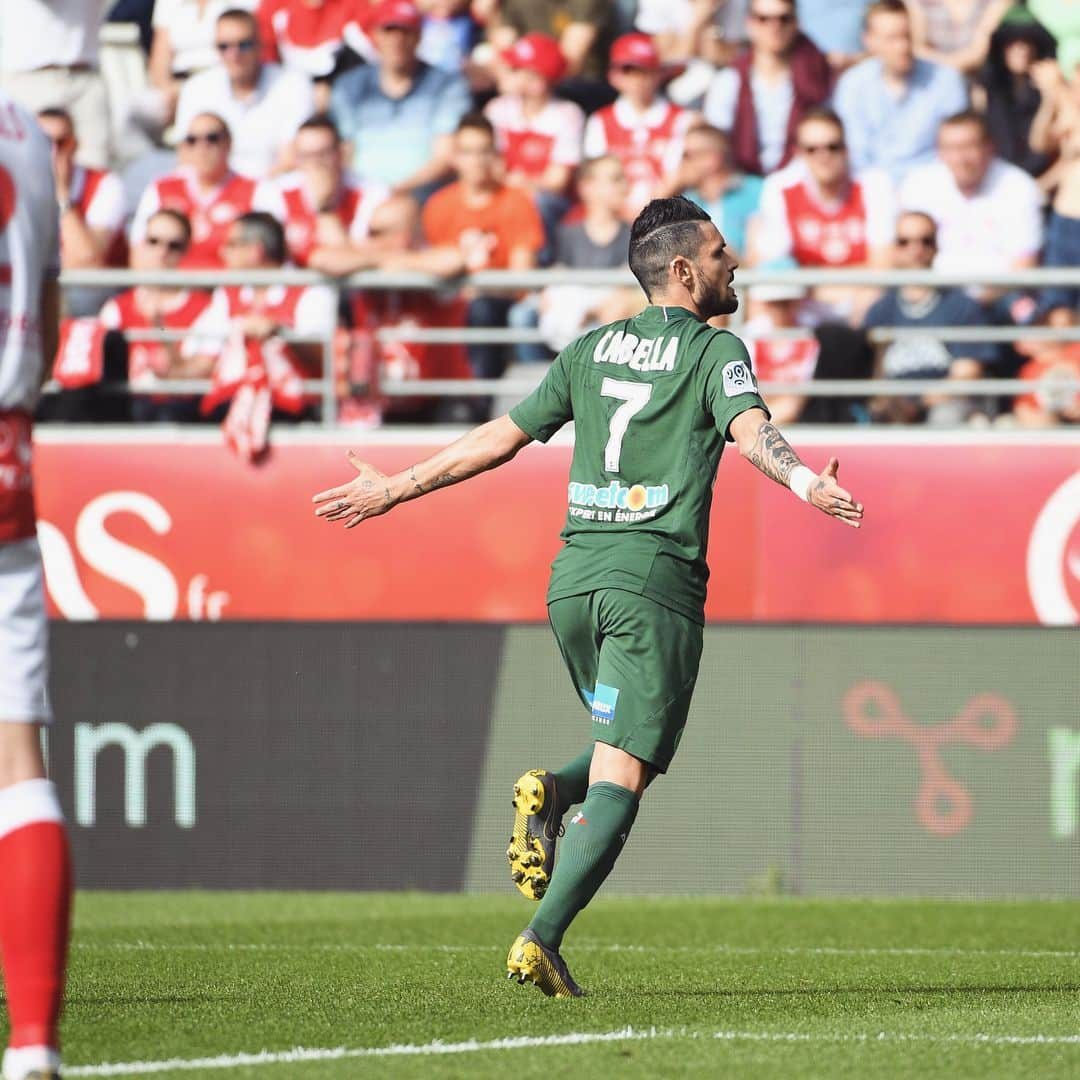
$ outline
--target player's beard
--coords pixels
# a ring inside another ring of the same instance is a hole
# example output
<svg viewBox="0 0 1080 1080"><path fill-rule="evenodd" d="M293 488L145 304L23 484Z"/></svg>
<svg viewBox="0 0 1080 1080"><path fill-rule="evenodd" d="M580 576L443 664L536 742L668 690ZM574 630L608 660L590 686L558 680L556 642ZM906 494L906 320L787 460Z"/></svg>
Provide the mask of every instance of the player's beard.
<svg viewBox="0 0 1080 1080"><path fill-rule="evenodd" d="M713 317L733 314L738 308L739 302L738 296L730 289L730 284L722 293L718 286L710 284L704 286L704 293L698 303L698 307L705 321Z"/></svg>

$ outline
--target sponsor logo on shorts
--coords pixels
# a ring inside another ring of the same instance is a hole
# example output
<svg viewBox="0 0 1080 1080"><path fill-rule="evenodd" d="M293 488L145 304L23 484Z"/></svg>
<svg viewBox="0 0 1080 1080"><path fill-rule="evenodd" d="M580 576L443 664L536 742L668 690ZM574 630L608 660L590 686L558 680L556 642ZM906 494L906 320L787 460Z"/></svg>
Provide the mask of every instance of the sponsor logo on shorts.
<svg viewBox="0 0 1080 1080"><path fill-rule="evenodd" d="M594 722L605 725L610 725L614 717L616 705L619 693L619 689L598 682L593 696L592 705L592 717Z"/></svg>

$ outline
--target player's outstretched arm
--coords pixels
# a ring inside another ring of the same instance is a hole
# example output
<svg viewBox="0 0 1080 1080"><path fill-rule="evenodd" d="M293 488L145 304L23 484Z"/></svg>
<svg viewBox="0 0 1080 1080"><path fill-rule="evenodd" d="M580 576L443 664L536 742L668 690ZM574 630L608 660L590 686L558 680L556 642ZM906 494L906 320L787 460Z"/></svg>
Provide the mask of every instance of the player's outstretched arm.
<svg viewBox="0 0 1080 1080"><path fill-rule="evenodd" d="M804 500L853 528L860 528L864 507L837 483L838 460L832 456L823 472L816 474L803 464L778 428L770 422L760 408L752 408L738 415L731 423L730 430L741 454L763 473L796 493Z"/></svg>
<svg viewBox="0 0 1080 1080"><path fill-rule="evenodd" d="M478 427L431 457L391 477L364 461L352 450L346 455L358 475L347 483L316 494L312 500L317 506L315 514L331 522L341 521L350 529L364 520L384 514L399 504L462 481L507 462L532 440L505 415Z"/></svg>

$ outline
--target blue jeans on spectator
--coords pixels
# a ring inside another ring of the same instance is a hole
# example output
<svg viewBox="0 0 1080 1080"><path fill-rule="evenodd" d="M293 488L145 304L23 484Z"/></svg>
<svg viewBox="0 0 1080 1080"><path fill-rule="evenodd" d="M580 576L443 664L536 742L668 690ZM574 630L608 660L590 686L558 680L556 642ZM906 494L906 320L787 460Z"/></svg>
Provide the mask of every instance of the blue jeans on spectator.
<svg viewBox="0 0 1080 1080"><path fill-rule="evenodd" d="M1080 267L1080 219L1065 217L1052 211L1049 220L1042 264L1047 267ZM1059 306L1075 307L1080 297L1080 290L1074 287L1060 286L1049 286L1043 290L1040 307L1043 312Z"/></svg>
<svg viewBox="0 0 1080 1080"><path fill-rule="evenodd" d="M491 327L506 328L508 312L515 301L506 297L486 295L479 295L468 302L466 325L471 328ZM505 346L497 344L471 344L467 350L469 363L475 377L481 379L496 379L502 377L507 365L507 351Z"/></svg>
<svg viewBox="0 0 1080 1080"><path fill-rule="evenodd" d="M533 330L539 326L540 315L538 294L533 293L525 297L513 305L508 312L508 324L512 329ZM552 352L544 344L519 343L514 346L516 360L520 363L542 363L552 360Z"/></svg>

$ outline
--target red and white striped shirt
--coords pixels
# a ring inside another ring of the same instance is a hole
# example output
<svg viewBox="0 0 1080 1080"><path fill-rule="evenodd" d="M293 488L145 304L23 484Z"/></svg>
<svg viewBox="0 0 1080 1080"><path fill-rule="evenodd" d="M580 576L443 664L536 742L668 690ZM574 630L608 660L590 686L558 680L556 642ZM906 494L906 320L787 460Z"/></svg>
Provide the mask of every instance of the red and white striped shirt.
<svg viewBox="0 0 1080 1080"><path fill-rule="evenodd" d="M255 194L254 209L270 212L284 225L290 257L298 266L304 266L317 246L318 214L309 196L301 173L295 171L275 182L260 184ZM391 195L390 188L379 182L362 182L346 173L338 200L333 210L346 229L351 241L361 242L368 237L373 214Z"/></svg>
<svg viewBox="0 0 1080 1080"><path fill-rule="evenodd" d="M131 227L131 240L133 244L140 242L145 234L147 222L160 209L172 209L184 213L192 224L192 243L182 262L185 268L219 268L223 266L221 251L231 225L237 218L253 209L258 181L229 172L218 186L206 191L200 188L192 171L182 168L155 181L146 188L137 208Z"/></svg>
<svg viewBox="0 0 1080 1080"><path fill-rule="evenodd" d="M552 99L534 116L526 116L520 97L504 94L492 100L485 108L484 113L495 128L497 145L509 172L519 172L531 177L542 175L550 164L556 164L574 167L582 161L582 144L585 119L582 110L572 102Z"/></svg>
<svg viewBox="0 0 1080 1080"><path fill-rule="evenodd" d="M685 135L696 118L695 114L662 98L658 99L643 112L638 112L624 96L590 116L585 128L584 149L587 159L613 153L622 161L630 186L627 205L627 214L635 214L651 199L660 179L674 172L681 162Z"/></svg>

